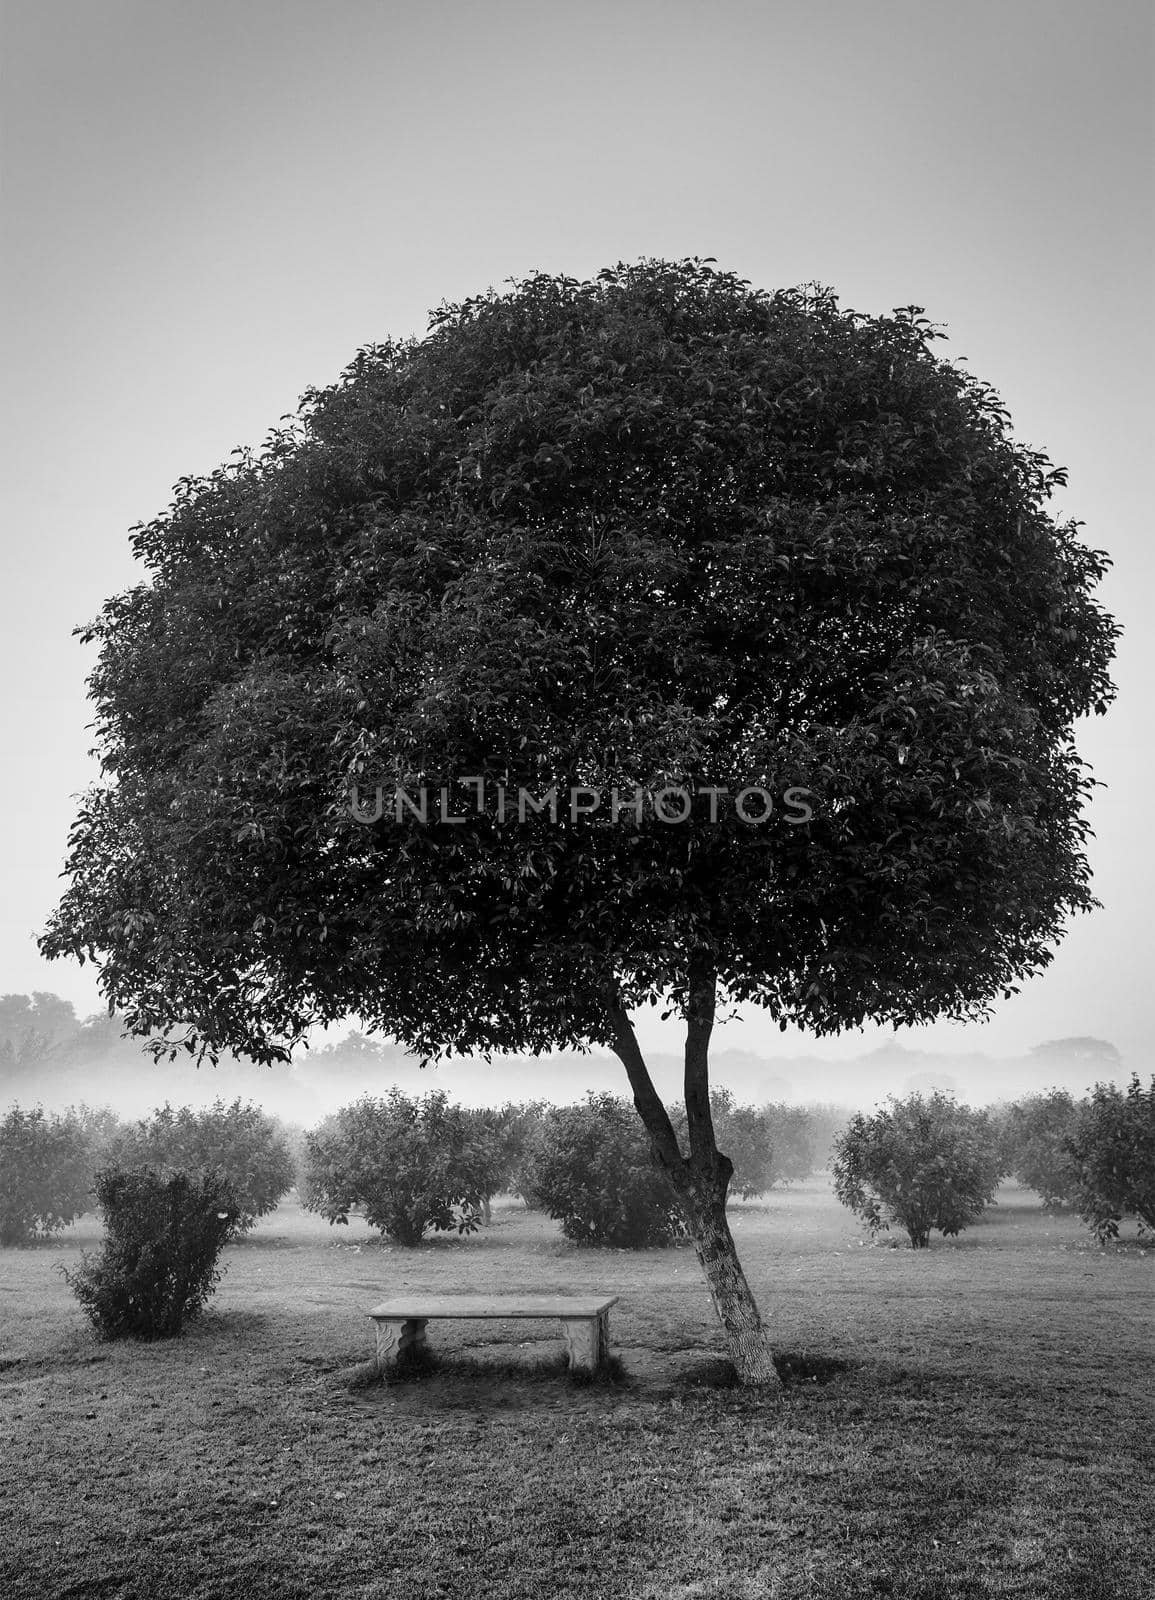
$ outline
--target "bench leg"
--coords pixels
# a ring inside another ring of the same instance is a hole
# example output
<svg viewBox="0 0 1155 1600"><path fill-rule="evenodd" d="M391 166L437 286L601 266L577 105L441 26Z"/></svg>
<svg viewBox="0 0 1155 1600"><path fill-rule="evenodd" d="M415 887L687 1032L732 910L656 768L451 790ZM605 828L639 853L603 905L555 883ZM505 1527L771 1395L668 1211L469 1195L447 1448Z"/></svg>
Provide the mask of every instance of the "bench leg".
<svg viewBox="0 0 1155 1600"><path fill-rule="evenodd" d="M573 1318L562 1319L570 1371L596 1372L604 1363L608 1352L607 1318L604 1313L595 1317Z"/></svg>
<svg viewBox="0 0 1155 1600"><path fill-rule="evenodd" d="M405 1356L425 1346L426 1319L409 1319L375 1318L376 1328L376 1358L379 1371L395 1368Z"/></svg>

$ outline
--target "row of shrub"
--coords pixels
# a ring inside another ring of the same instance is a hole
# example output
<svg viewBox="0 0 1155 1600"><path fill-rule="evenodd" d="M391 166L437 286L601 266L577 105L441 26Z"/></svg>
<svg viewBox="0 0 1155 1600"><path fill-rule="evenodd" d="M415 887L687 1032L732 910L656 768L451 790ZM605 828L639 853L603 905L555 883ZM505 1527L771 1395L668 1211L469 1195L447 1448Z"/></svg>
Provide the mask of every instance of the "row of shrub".
<svg viewBox="0 0 1155 1600"><path fill-rule="evenodd" d="M93 1206L100 1170L215 1172L229 1184L230 1237L245 1233L296 1184L305 1206L340 1224L355 1210L399 1243L414 1246L430 1231L472 1231L487 1217L494 1194L511 1191L560 1222L566 1236L579 1243L627 1246L662 1244L682 1233L680 1212L632 1106L611 1094L590 1093L581 1104L556 1109L541 1102L479 1110L453 1105L440 1090L415 1099L394 1088L383 1098L362 1097L297 1140L252 1103L217 1101L205 1110L164 1105L142 1121L124 1125L109 1111L78 1107L59 1114L13 1106L0 1124L0 1244L17 1244L54 1232ZM872 1115L836 1121L820 1109L738 1105L728 1090L716 1090L710 1099L718 1141L735 1165L731 1193L748 1199L809 1174L827 1153L838 1197L874 1230L897 1224L921 1247L935 1230L950 1235L977 1219L1006 1175L1037 1192L1048 1210L1075 1210L1102 1240L1113 1238L1126 1215L1155 1230L1155 1078L1145 1091L1136 1075L1125 1090L1102 1083L1082 1102L1057 1088L992 1111L976 1111L941 1093L892 1100ZM675 1129L687 1149L684 1113L674 1113Z"/></svg>
<svg viewBox="0 0 1155 1600"><path fill-rule="evenodd" d="M273 1209L293 1183L295 1162L284 1135L259 1108L236 1101L200 1111L167 1106L128 1128L110 1114L80 1108L55 1116L13 1107L0 1125L0 1235L7 1244L60 1228L96 1200L105 1212L105 1244L65 1276L99 1331L106 1336L170 1336L203 1306L217 1280L220 1249ZM679 1206L629 1103L608 1094L590 1093L583 1104L560 1108L531 1105L479 1111L452 1105L440 1091L414 1100L395 1088L383 1099L363 1098L328 1118L304 1138L301 1200L334 1223L346 1222L354 1209L400 1244L416 1246L428 1231L477 1229L494 1194L510 1189L560 1221L566 1236L581 1243L635 1246L667 1244L684 1232ZM1048 1208L1075 1206L1101 1240L1116 1236L1123 1216L1134 1215L1144 1230L1155 1231L1155 1078L1147 1091L1135 1077L1124 1091L1102 1084L1080 1105L1059 1091L1032 1097L999 1113L973 1110L940 1093L892 1101L871 1116L856 1115L834 1139L830 1162L837 1196L874 1230L902 1226L915 1248L925 1247L933 1230L950 1236L977 1221L1007 1174L1038 1190ZM719 1145L732 1155L735 1191L748 1198L813 1170L813 1133L803 1113L738 1106L724 1090L711 1098ZM674 1118L679 1140L686 1149L685 1120Z"/></svg>
<svg viewBox="0 0 1155 1600"><path fill-rule="evenodd" d="M1098 1083L1089 1098L1076 1102L1068 1092L1054 1089L1010 1106L999 1121L1007 1172L1040 1195L1046 1210L1078 1212L1101 1240L1117 1237L1120 1220L1134 1215L1146 1231L1155 1231L1155 1077L1146 1090L1134 1074L1125 1090Z"/></svg>
<svg viewBox="0 0 1155 1600"><path fill-rule="evenodd" d="M581 1104L558 1108L535 1103L479 1111L451 1105L441 1091L414 1100L395 1088L384 1098L364 1097L333 1115L306 1136L301 1189L302 1203L336 1223L345 1223L354 1209L400 1244L416 1245L428 1230L469 1232L480 1225L495 1194L510 1192L559 1221L567 1238L586 1244L638 1246L667 1243L683 1231L674 1191L650 1154L649 1140L631 1104L610 1094L591 1092ZM808 1114L796 1108L739 1106L726 1090L711 1096L718 1141L735 1163L733 1191L747 1198L807 1175L814 1167L815 1139ZM687 1147L683 1115L673 1117L683 1148Z"/></svg>
<svg viewBox="0 0 1155 1600"><path fill-rule="evenodd" d="M82 1253L79 1265L64 1276L101 1336L153 1339L175 1335L204 1306L219 1278L218 1260L223 1247L273 1209L295 1181L295 1161L283 1134L260 1108L237 1100L228 1105L219 1100L206 1110L163 1105L148 1118L126 1126L112 1113L83 1106L48 1116L41 1108L11 1107L0 1125L0 1243L13 1244L52 1234L98 1203L104 1215L104 1241L99 1251Z"/></svg>
<svg viewBox="0 0 1155 1600"><path fill-rule="evenodd" d="M980 1217L1004 1177L1012 1177L1040 1195L1047 1210L1075 1210L1101 1243L1117 1237L1124 1217L1134 1217L1143 1233L1155 1233L1155 1077L1146 1090L1134 1074L1126 1089L1098 1083L1090 1097L1077 1103L1065 1090L1050 1090L994 1111L972 1110L942 1092L892 1101L872 1116L856 1115L835 1142L831 1163L837 1196L875 1231L897 1224L907 1232L915 1249L927 1246L932 1230L953 1236Z"/></svg>
<svg viewBox="0 0 1155 1600"><path fill-rule="evenodd" d="M353 1208L401 1244L417 1244L428 1230L473 1230L496 1192L510 1190L559 1221L566 1236L579 1243L635 1247L668 1243L685 1231L674 1191L651 1157L648 1140L631 1104L607 1093L590 1093L582 1104L561 1108L507 1105L497 1112L452 1107L439 1092L414 1101L395 1089L385 1100L365 1098L344 1109L307 1136L302 1201L334 1222L345 1222ZM1144 1230L1155 1231L1155 1078L1147 1091L1134 1076L1126 1090L1102 1083L1081 1103L1057 1089L993 1111L971 1109L941 1092L892 1100L872 1115L855 1115L828 1143L837 1196L874 1231L900 1226L917 1249L927 1246L932 1231L955 1236L982 1215L1005 1176L1039 1192L1047 1209L1075 1209L1101 1241L1116 1237L1123 1217L1134 1216ZM730 1192L749 1199L813 1171L820 1119L798 1108L740 1106L722 1089L710 1097L718 1141L735 1166ZM684 1113L673 1118L683 1150L688 1149Z"/></svg>
<svg viewBox="0 0 1155 1600"><path fill-rule="evenodd" d="M146 1169L217 1173L228 1182L232 1196L230 1234L235 1236L251 1229L259 1217L271 1212L296 1181L296 1164L283 1129L257 1106L236 1100L229 1104L219 1100L205 1110L164 1105L145 1119L126 1125L109 1110L81 1106L48 1115L42 1108L11 1107L0 1123L0 1245L20 1244L55 1233L99 1203L98 1176L103 1169L134 1173Z"/></svg>

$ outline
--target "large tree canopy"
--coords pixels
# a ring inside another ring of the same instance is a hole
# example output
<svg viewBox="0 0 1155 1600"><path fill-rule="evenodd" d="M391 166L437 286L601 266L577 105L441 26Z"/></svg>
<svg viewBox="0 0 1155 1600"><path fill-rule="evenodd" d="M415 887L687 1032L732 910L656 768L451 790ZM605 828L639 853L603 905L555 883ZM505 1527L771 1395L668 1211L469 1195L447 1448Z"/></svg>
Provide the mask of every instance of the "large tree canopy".
<svg viewBox="0 0 1155 1600"><path fill-rule="evenodd" d="M277 1060L310 1025L353 1014L426 1054L610 1043L622 1054L653 1138L674 1158L628 1022L635 1005L669 996L690 1020L691 1144L713 1161L702 1081L715 995L822 1034L862 1023L974 1017L1048 960L1068 913L1091 905L1081 808L1091 782L1071 743L1074 719L1107 703L1115 626L1090 595L1107 562L1047 511L1060 470L1015 440L994 392L933 351L937 332L914 306L880 318L845 310L822 288L763 293L703 262L642 262L582 282L544 275L437 312L425 339L366 347L334 386L307 394L292 425L207 478L182 481L169 511L133 535L150 581L109 602L85 635L102 646L92 683L107 784L88 795L72 836L68 889L41 948L96 959L103 988L133 1031ZM810 790L811 820L745 822L730 804L695 804L687 821L559 815L498 816L497 784L509 790L689 786ZM444 787L460 823L393 819L394 785ZM349 807L350 786L387 795L384 817L366 826ZM481 812L459 779L486 780Z"/></svg>
<svg viewBox="0 0 1155 1600"><path fill-rule="evenodd" d="M431 1051L569 1045L604 1032L601 992L608 979L628 1004L684 989L688 950L709 949L725 993L821 1033L862 1022L970 1015L1046 960L1066 912L1090 905L1079 805L1089 784L1070 741L1071 720L1107 701L1112 625L1088 594L1106 564L1045 510L1057 470L1014 441L991 391L931 353L934 332L913 308L878 319L843 311L829 292L761 293L702 264L652 264L606 272L591 284L546 277L439 312L426 340L365 349L333 388L307 395L297 425L204 480L184 480L170 511L133 535L153 580L109 602L87 635L103 645L92 683L109 786L90 793L73 834L69 889L44 943L49 953L88 952L129 1023L268 1058L310 1025L352 1012ZM496 822L492 807L463 826L361 825L348 808L350 784L443 783L473 773L538 785L799 784L818 797L811 823L754 826L699 804L688 823Z"/></svg>

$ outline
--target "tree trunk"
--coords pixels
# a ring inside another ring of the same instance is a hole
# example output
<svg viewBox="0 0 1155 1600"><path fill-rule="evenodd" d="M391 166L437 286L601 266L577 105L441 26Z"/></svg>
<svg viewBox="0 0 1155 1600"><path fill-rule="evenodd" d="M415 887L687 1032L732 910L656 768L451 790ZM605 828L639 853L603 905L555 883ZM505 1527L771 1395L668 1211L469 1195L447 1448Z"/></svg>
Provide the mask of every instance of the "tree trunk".
<svg viewBox="0 0 1155 1600"><path fill-rule="evenodd" d="M742 1384L780 1391L781 1386L767 1333L739 1260L726 1215L726 1195L733 1169L730 1160L717 1151L709 1102L707 1055L714 1010L715 977L707 962L695 962L691 968L687 1009L685 1094L690 1142L690 1156L682 1155L671 1121L649 1075L627 1012L619 1003L610 1003L607 1012L611 1046L625 1065L636 1107L650 1137L653 1155L674 1184L722 1330L728 1355Z"/></svg>
<svg viewBox="0 0 1155 1600"><path fill-rule="evenodd" d="M699 1184L692 1179L681 1200L688 1225L725 1340L727 1351L742 1384L781 1389L781 1380L774 1365L769 1336L743 1271L726 1217L725 1198L728 1175L719 1182Z"/></svg>

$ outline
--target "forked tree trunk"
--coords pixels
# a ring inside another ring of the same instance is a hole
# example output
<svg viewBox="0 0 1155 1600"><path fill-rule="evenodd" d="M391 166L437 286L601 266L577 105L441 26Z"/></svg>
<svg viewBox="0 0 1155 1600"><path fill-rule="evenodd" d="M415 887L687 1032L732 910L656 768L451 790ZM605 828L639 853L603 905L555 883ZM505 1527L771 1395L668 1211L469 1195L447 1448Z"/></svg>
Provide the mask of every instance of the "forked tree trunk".
<svg viewBox="0 0 1155 1600"><path fill-rule="evenodd" d="M700 1186L691 1181L681 1203L724 1337L728 1354L742 1384L780 1387L781 1381L775 1367L769 1337L740 1262L727 1219L725 1201L729 1174L719 1183Z"/></svg>
<svg viewBox="0 0 1155 1600"><path fill-rule="evenodd" d="M685 1093L691 1154L683 1156L667 1112L650 1078L627 1012L618 1004L608 1008L612 1046L626 1067L636 1107L649 1134L654 1155L673 1183L719 1320L728 1355L742 1384L780 1390L781 1386L768 1335L741 1266L726 1215L726 1198L733 1164L717 1151L709 1103L707 1053L714 1012L715 978L704 962L692 970L687 1015Z"/></svg>

